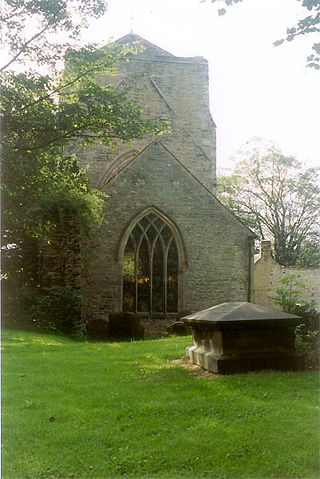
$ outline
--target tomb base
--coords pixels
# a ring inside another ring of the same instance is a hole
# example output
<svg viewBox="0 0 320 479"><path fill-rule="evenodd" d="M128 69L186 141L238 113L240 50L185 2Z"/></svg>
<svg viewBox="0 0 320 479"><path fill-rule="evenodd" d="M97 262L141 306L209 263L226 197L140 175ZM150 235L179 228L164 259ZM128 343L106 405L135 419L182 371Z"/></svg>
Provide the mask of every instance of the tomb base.
<svg viewBox="0 0 320 479"><path fill-rule="evenodd" d="M291 370L295 371L304 369L304 358L297 353L287 354L289 352L279 353L271 357L267 354L262 354L251 357L247 355L241 355L233 356L224 354L222 355L218 355L212 352L208 352L195 346L186 347L186 354L190 359L191 363L197 365L210 372L220 374L227 374L263 370Z"/></svg>

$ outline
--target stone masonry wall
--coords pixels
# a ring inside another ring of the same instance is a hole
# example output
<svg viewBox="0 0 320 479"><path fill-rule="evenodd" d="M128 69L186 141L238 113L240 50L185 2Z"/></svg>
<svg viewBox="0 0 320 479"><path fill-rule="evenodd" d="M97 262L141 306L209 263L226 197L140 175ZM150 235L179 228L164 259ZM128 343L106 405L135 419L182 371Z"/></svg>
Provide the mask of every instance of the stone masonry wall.
<svg viewBox="0 0 320 479"><path fill-rule="evenodd" d="M119 43L129 43L140 40L144 47L144 51L136 55L131 55L128 62L124 60L118 64L116 76L106 75L100 75L99 81L103 84L113 84L116 89L120 90L127 87L131 88L128 97L140 105L146 118L158 120L163 119L171 122L171 134L162 135L162 141L169 149L210 191L215 192L216 187L215 128L209 109L208 84L208 63L203 57L187 58L176 57L147 42L134 34L130 34L123 38ZM132 140L129 146L119 142L114 150L98 143L86 148L76 144L72 144L72 151L78 155L82 166L87 167L94 185L102 188L111 165L116 163L121 164L124 158L133 157L154 141L154 137L148 136L142 140Z"/></svg>
<svg viewBox="0 0 320 479"><path fill-rule="evenodd" d="M225 301L247 301L250 297L250 263L248 243L248 231L198 182L167 150L161 143L156 142L110 181L104 190L108 195L105 212L107 225L96 236L95 248L99 253L91 268L86 287L87 307L87 317L91 318L104 315L109 311L120 311L122 306L122 259L119 252L127 227L138 214L150 207L154 207L156 211L160 211L176 225L185 248L187 263L181 266L179 310L197 311Z"/></svg>
<svg viewBox="0 0 320 479"><path fill-rule="evenodd" d="M274 295L276 290L281 287L280 280L287 274L297 275L297 280L305 285L301 299L308 301L315 301L317 310L320 311L320 268L300 268L280 266L273 258L271 254L270 241L263 241L261 247L261 255L254 264L254 293L255 303L271 307L274 309L281 309L280 305L276 305L270 297Z"/></svg>
<svg viewBox="0 0 320 479"><path fill-rule="evenodd" d="M52 244L47 246L43 252L43 272L44 270L42 285L43 289L48 290L60 287L66 287L80 291L82 287L82 276L83 262L81 250L81 237L79 225L69 219L65 219L65 227L55 233Z"/></svg>
<svg viewBox="0 0 320 479"><path fill-rule="evenodd" d="M78 155L81 165L87 168L93 184L108 195L105 204L105 225L91 238L91 243L84 248L90 256L82 279L83 297L83 317L85 321L106 316L109 311L122 311L122 254L128 235L128 228L142 213L151 209L166 218L179 238L178 311L195 311L228 301L246 301L251 299L252 258L251 254L253 234L238 221L214 196L216 190L215 129L209 110L208 83L208 63L203 57L187 58L178 58L132 33L118 41L125 44L140 40L144 47L144 51L118 64L116 76L101 75L99 81L103 84L113 84L118 91L130 86L129 97L135 100L142 108L146 118L169 120L171 124L171 134L162 135L160 139L150 136L127 145L119 143L112 149L96 144L84 148L74 142L69 149Z"/></svg>

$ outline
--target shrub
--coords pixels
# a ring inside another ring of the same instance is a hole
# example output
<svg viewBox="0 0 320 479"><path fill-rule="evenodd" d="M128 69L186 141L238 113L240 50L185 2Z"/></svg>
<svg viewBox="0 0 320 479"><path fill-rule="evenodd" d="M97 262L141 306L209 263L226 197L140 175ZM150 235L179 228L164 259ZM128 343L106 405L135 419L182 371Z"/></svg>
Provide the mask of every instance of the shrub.
<svg viewBox="0 0 320 479"><path fill-rule="evenodd" d="M296 329L296 349L304 354L306 368L311 369L319 369L320 357L320 336L319 332L320 328L320 313L311 307L297 305L294 309L294 313L302 317L303 321Z"/></svg>
<svg viewBox="0 0 320 479"><path fill-rule="evenodd" d="M297 275L288 274L280 281L281 286L276 292L276 296L272 297L275 303L280 304L285 312L296 314L302 318L302 323L296 327L296 349L304 354L306 368L311 369L318 369L320 360L319 355L319 347L320 313L315 310L314 303L303 300L303 295L305 288L304 284L297 279Z"/></svg>
<svg viewBox="0 0 320 479"><path fill-rule="evenodd" d="M283 311L294 314L298 314L293 311L298 305L307 308L314 306L303 299L304 291L306 289L304 284L298 280L298 276L293 274L286 274L280 282L280 287L276 291L276 295L271 298L275 303L281 305Z"/></svg>
<svg viewBox="0 0 320 479"><path fill-rule="evenodd" d="M68 334L81 334L81 292L68 287L59 287L49 291L36 294L34 299L34 303L31 308L32 317L37 326L41 328L54 330Z"/></svg>

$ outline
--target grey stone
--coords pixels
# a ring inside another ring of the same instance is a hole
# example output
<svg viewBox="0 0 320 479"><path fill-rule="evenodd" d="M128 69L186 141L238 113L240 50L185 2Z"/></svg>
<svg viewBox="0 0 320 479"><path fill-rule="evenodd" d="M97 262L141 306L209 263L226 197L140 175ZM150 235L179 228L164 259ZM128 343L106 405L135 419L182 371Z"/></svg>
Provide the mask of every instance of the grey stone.
<svg viewBox="0 0 320 479"><path fill-rule="evenodd" d="M272 310L247 302L231 302L215 306L183 318L181 320L192 327L193 341L193 346L187 348L187 354L193 363L215 373L226 373L243 372L262 369L280 369L284 370L291 369L295 370L302 369L304 364L303 359L295 350L295 328L303 319L295 315Z"/></svg>
<svg viewBox="0 0 320 479"><path fill-rule="evenodd" d="M154 119L165 118L173 124L171 134L165 134L158 138L148 136L141 140L133 140L129 146L119 141L114 149L96 143L85 148L75 141L67 149L78 156L81 166L87 168L93 185L108 195L105 201L105 224L91 236L90 242L81 237L81 254L78 253L66 278L81 284L82 301L82 317L89 321L123 309L123 261L126 244L132 230L144 216L152 213L159 216L169 227L174 236L178 257L177 278L178 290L177 311L171 312L170 323L182 311L197 311L225 301L252 301L252 288L253 242L255 235L230 213L216 198L216 153L215 126L209 110L208 79L208 65L206 60L200 57L192 58L177 57L131 33L119 40L119 44L140 41L145 50L118 64L116 76L101 74L98 81L102 84L111 84L119 90L130 85L130 97L142 107L145 117ZM166 315L166 311L157 311L161 316L153 315L152 306L147 314L152 319ZM64 257L61 247L56 253L57 263ZM66 252L69 256L73 242ZM88 258L84 261L85 251ZM55 262L54 254L51 260Z"/></svg>

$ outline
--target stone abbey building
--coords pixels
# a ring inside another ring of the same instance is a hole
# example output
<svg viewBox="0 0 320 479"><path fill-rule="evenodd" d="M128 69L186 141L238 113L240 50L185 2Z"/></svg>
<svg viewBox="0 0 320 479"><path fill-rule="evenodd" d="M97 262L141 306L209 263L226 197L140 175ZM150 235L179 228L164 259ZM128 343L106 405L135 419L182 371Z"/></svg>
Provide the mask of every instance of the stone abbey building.
<svg viewBox="0 0 320 479"><path fill-rule="evenodd" d="M250 301L251 297L254 234L240 223L215 197L216 187L215 126L209 111L208 84L208 63L203 57L188 58L176 57L134 34L130 34L117 41L124 44L139 41L145 46L143 51L118 65L115 85L129 85L137 102L149 118L170 120L172 133L133 141L129 145L120 144L113 150L101 145L74 148L83 167L87 167L94 185L108 195L105 209L106 223L96 236L92 248L92 265L82 277L83 317L86 321L107 316L108 312L133 311L146 318L172 318L179 312L200 310L227 301Z"/></svg>

